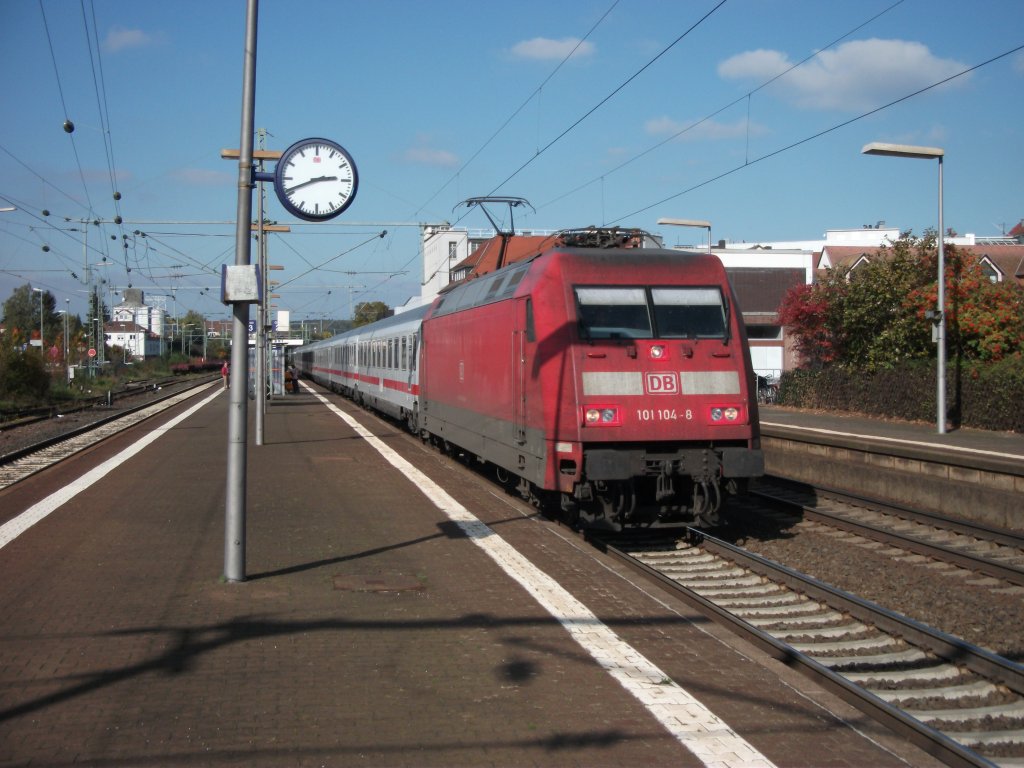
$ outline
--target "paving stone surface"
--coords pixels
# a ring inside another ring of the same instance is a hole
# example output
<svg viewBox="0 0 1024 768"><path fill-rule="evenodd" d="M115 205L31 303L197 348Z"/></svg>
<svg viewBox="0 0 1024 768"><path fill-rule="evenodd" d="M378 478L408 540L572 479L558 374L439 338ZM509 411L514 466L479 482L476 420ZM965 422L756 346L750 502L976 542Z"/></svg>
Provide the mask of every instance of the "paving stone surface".
<svg viewBox="0 0 1024 768"><path fill-rule="evenodd" d="M499 568L410 482L311 395L302 393L274 403L267 414L265 445L248 447L246 582L223 581L227 397L218 398L0 551L0 765L209 766L696 766L702 764L576 642L556 619ZM342 404L417 468L431 476L490 528L593 611L604 623L779 766L930 765L927 757L729 637L692 611L628 576L621 568L449 459L428 450L394 428ZM114 455L134 438L130 434L0 496L0 522L84 471L90 461ZM714 765L741 765L745 757L720 751ZM138 427L135 437L160 425L155 421Z"/></svg>

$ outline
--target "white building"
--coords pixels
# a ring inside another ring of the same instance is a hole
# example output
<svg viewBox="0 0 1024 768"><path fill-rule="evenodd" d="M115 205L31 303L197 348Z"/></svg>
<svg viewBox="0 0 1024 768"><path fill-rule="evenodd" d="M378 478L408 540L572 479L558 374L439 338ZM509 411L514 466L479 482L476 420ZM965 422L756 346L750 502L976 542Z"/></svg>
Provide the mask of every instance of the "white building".
<svg viewBox="0 0 1024 768"><path fill-rule="evenodd" d="M123 350L123 362L130 360L139 361L149 357L158 357L161 353L161 338L145 328L135 323L115 320L104 325L105 344L109 347L117 347Z"/></svg>
<svg viewBox="0 0 1024 768"><path fill-rule="evenodd" d="M113 321L124 323L133 323L158 336L163 336L166 318L166 309L151 306L144 304L144 295L142 289L128 288L122 293L122 303L112 308L111 316Z"/></svg>

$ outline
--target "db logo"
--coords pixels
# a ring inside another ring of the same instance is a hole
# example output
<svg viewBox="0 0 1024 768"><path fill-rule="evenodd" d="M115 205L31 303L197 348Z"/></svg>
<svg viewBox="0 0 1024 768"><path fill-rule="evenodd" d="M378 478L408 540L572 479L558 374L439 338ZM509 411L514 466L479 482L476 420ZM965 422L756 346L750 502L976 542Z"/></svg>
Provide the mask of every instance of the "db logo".
<svg viewBox="0 0 1024 768"><path fill-rule="evenodd" d="M648 372L645 378L645 386L647 394L678 394L679 390L679 382L677 373L671 372L654 373Z"/></svg>

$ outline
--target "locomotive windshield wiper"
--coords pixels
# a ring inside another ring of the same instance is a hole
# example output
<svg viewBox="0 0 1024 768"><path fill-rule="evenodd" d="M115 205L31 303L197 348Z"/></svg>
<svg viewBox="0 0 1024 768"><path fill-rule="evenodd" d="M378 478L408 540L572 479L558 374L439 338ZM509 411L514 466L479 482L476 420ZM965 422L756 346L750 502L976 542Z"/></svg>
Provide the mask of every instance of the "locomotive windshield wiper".
<svg viewBox="0 0 1024 768"><path fill-rule="evenodd" d="M728 297L723 295L722 299L723 303L724 317L725 324L724 325L724 331L723 344L728 345L731 339L730 324L730 307Z"/></svg>

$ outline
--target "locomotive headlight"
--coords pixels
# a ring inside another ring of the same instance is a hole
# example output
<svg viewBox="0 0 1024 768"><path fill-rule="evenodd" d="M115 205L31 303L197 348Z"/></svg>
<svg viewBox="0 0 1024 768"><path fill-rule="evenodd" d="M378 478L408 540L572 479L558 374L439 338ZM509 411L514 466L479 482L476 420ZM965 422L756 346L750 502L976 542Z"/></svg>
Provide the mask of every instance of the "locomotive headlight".
<svg viewBox="0 0 1024 768"><path fill-rule="evenodd" d="M659 360L664 358L666 354L666 349L664 345L654 345L650 347L649 354L650 358L655 360Z"/></svg>
<svg viewBox="0 0 1024 768"><path fill-rule="evenodd" d="M720 423L735 422L740 419L740 408L733 406L724 406L720 407L710 407L709 414L710 420L714 423Z"/></svg>
<svg viewBox="0 0 1024 768"><path fill-rule="evenodd" d="M614 406L590 406L584 408L584 422L586 426L616 426L622 423L618 407Z"/></svg>

